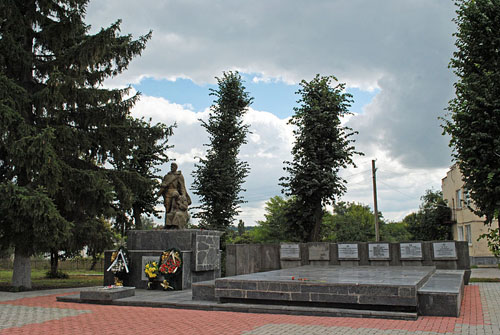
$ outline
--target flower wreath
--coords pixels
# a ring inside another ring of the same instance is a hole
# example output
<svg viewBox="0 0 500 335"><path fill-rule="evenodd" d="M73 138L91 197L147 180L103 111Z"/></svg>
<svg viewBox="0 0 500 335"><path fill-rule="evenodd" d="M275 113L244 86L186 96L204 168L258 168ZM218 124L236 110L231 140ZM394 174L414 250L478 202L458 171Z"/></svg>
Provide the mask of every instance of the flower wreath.
<svg viewBox="0 0 500 335"><path fill-rule="evenodd" d="M171 248L163 252L160 257L159 264L159 272L164 275L172 275L177 273L182 267L182 263L181 254L179 250L175 248Z"/></svg>
<svg viewBox="0 0 500 335"><path fill-rule="evenodd" d="M129 258L127 249L123 246L120 246L118 250L114 251L111 256L110 262L111 264L106 271L112 272L115 278L115 286L123 286L123 281L126 277L129 272L128 263L129 265Z"/></svg>

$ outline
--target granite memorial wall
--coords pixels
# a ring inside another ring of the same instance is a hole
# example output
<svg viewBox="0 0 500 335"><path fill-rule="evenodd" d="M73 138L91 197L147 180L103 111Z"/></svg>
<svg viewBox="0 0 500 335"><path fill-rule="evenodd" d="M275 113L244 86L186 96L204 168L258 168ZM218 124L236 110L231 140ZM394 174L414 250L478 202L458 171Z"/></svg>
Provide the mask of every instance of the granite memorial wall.
<svg viewBox="0 0 500 335"><path fill-rule="evenodd" d="M403 242L399 243L379 242L369 242L329 243L323 242L241 245L228 245L226 259L226 276L245 274L296 267L304 265L331 265L354 266L372 265L381 266L434 266L438 269L461 270L466 270L466 282L470 276L470 265L468 245L466 241L426 241L424 242Z"/></svg>

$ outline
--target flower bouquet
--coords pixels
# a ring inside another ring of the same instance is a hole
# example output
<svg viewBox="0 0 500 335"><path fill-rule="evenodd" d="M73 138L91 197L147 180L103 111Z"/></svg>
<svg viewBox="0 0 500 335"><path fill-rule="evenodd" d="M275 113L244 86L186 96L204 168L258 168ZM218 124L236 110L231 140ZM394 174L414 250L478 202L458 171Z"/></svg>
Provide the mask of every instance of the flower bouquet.
<svg viewBox="0 0 500 335"><path fill-rule="evenodd" d="M158 277L159 273L158 262L154 261L148 261L150 262L146 263L144 271L149 281L148 284L148 289L154 289L154 282L157 277Z"/></svg>

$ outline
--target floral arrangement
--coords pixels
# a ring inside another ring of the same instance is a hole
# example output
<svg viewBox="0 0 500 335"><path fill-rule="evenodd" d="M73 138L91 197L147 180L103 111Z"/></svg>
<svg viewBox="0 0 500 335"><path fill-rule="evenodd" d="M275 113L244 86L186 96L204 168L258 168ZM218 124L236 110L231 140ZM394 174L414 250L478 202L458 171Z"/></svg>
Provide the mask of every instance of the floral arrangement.
<svg viewBox="0 0 500 335"><path fill-rule="evenodd" d="M111 256L110 262L111 264L107 270L113 273L114 277L115 286L123 286L123 281L129 272L128 263L129 263L128 252L124 246L120 246L118 250L114 251Z"/></svg>
<svg viewBox="0 0 500 335"><path fill-rule="evenodd" d="M182 265L182 261L181 259L179 250L175 249L170 249L163 252L160 258L160 263L159 272L164 275L170 274L174 274L180 269Z"/></svg>
<svg viewBox="0 0 500 335"><path fill-rule="evenodd" d="M159 273L158 262L154 261L149 261L145 266L144 272L150 281L158 277Z"/></svg>

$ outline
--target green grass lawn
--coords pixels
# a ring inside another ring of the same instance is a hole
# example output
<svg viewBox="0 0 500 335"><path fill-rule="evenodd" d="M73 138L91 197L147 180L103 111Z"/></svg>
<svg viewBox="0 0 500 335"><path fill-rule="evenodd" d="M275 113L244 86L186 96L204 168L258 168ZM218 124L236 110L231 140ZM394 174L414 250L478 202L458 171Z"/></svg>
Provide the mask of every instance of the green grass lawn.
<svg viewBox="0 0 500 335"><path fill-rule="evenodd" d="M32 286L32 290L37 290L61 288L86 287L91 286L103 286L103 273L98 271L78 270L70 270L62 271L69 275L69 278L65 279L49 279L45 278L47 270L32 270L31 274ZM14 291L11 286L12 270L6 270L0 269L0 291Z"/></svg>

